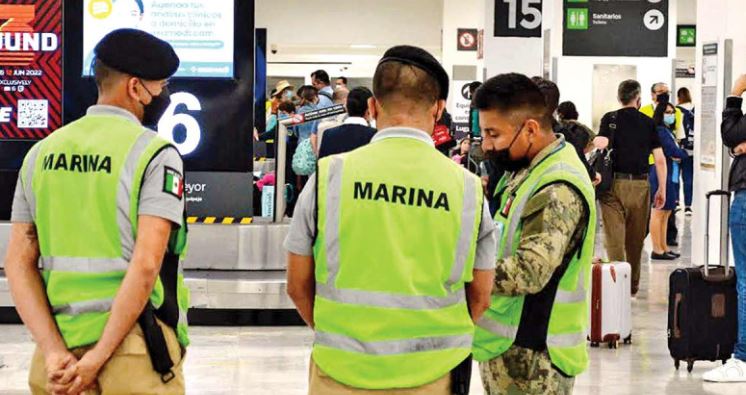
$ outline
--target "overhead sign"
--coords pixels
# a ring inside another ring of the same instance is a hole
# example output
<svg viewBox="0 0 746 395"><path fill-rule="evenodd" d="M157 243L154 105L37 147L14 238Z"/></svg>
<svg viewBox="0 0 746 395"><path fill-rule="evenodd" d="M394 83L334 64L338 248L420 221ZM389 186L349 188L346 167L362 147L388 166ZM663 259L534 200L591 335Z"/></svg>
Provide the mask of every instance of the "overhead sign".
<svg viewBox="0 0 746 395"><path fill-rule="evenodd" d="M568 56L609 56L664 57L668 55L668 0L564 0L563 45L563 55Z"/></svg>
<svg viewBox="0 0 746 395"><path fill-rule="evenodd" d="M42 139L62 125L62 0L27 0L0 5L0 55L0 140L31 140Z"/></svg>
<svg viewBox="0 0 746 395"><path fill-rule="evenodd" d="M542 32L541 28L542 24L542 0L495 0L494 25L494 37L541 37Z"/></svg>
<svg viewBox="0 0 746 395"><path fill-rule="evenodd" d="M460 51L477 51L478 47L478 29L468 29L458 28L457 31L457 49Z"/></svg>
<svg viewBox="0 0 746 395"><path fill-rule="evenodd" d="M677 25L677 46L682 47L692 47L696 46L696 25Z"/></svg>

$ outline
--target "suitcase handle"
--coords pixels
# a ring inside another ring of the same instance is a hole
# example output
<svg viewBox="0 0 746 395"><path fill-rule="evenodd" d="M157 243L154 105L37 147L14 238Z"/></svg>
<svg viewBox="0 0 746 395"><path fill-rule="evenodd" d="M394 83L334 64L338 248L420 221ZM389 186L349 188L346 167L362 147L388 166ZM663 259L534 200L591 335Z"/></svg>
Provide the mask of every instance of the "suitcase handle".
<svg viewBox="0 0 746 395"><path fill-rule="evenodd" d="M721 274L710 276L709 269L710 232L709 230L711 206L710 201L712 196L718 196L730 199L730 192L723 190L716 190L706 193L706 207L705 236L705 261L703 267L703 279L707 281L712 281L716 282L728 279L733 275L728 262L729 250L729 226L726 226L726 253L724 262L720 262L724 267L724 274ZM726 206L726 215L729 211L730 205L730 200Z"/></svg>
<svg viewBox="0 0 746 395"><path fill-rule="evenodd" d="M675 297L674 318L673 316L674 325L674 329L673 338L681 338L680 319L680 312L682 297L681 293L677 293Z"/></svg>

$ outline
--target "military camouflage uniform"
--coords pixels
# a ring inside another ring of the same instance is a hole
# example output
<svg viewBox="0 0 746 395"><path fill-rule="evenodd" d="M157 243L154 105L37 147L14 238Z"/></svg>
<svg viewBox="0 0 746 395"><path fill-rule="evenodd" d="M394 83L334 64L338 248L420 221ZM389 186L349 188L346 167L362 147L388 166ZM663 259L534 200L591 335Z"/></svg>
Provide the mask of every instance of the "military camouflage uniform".
<svg viewBox="0 0 746 395"><path fill-rule="evenodd" d="M493 294L517 296L538 293L544 288L567 254L575 250L582 241L588 216L581 195L566 184L558 183L546 187L530 198L521 216L523 229L520 243L514 255L497 261ZM514 345L499 357L480 364L482 380L487 394L571 394L575 378L565 376L552 366L547 350L539 352ZM530 170L557 147L564 139L560 139L543 150L533 159L530 168L515 173L503 193L512 193L528 175Z"/></svg>

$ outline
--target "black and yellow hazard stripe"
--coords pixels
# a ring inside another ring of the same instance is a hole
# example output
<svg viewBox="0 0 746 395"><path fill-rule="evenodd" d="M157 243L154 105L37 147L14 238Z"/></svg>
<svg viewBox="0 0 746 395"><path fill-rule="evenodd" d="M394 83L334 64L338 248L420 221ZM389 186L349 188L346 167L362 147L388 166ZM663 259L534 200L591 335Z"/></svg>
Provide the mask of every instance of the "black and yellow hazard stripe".
<svg viewBox="0 0 746 395"><path fill-rule="evenodd" d="M233 224L243 224L241 225L251 224L253 219L252 217L191 217L187 217L187 223L190 224L226 224L224 225Z"/></svg>

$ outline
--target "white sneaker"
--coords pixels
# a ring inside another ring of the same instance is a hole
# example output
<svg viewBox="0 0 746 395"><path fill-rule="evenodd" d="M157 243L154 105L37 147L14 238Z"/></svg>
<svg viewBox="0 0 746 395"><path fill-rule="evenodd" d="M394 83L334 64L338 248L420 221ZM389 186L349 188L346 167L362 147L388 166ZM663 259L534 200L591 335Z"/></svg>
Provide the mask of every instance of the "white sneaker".
<svg viewBox="0 0 746 395"><path fill-rule="evenodd" d="M726 364L707 372L703 374L703 380L711 382L718 382L722 383L731 382L746 382L746 362L739 360L733 357L727 361Z"/></svg>

